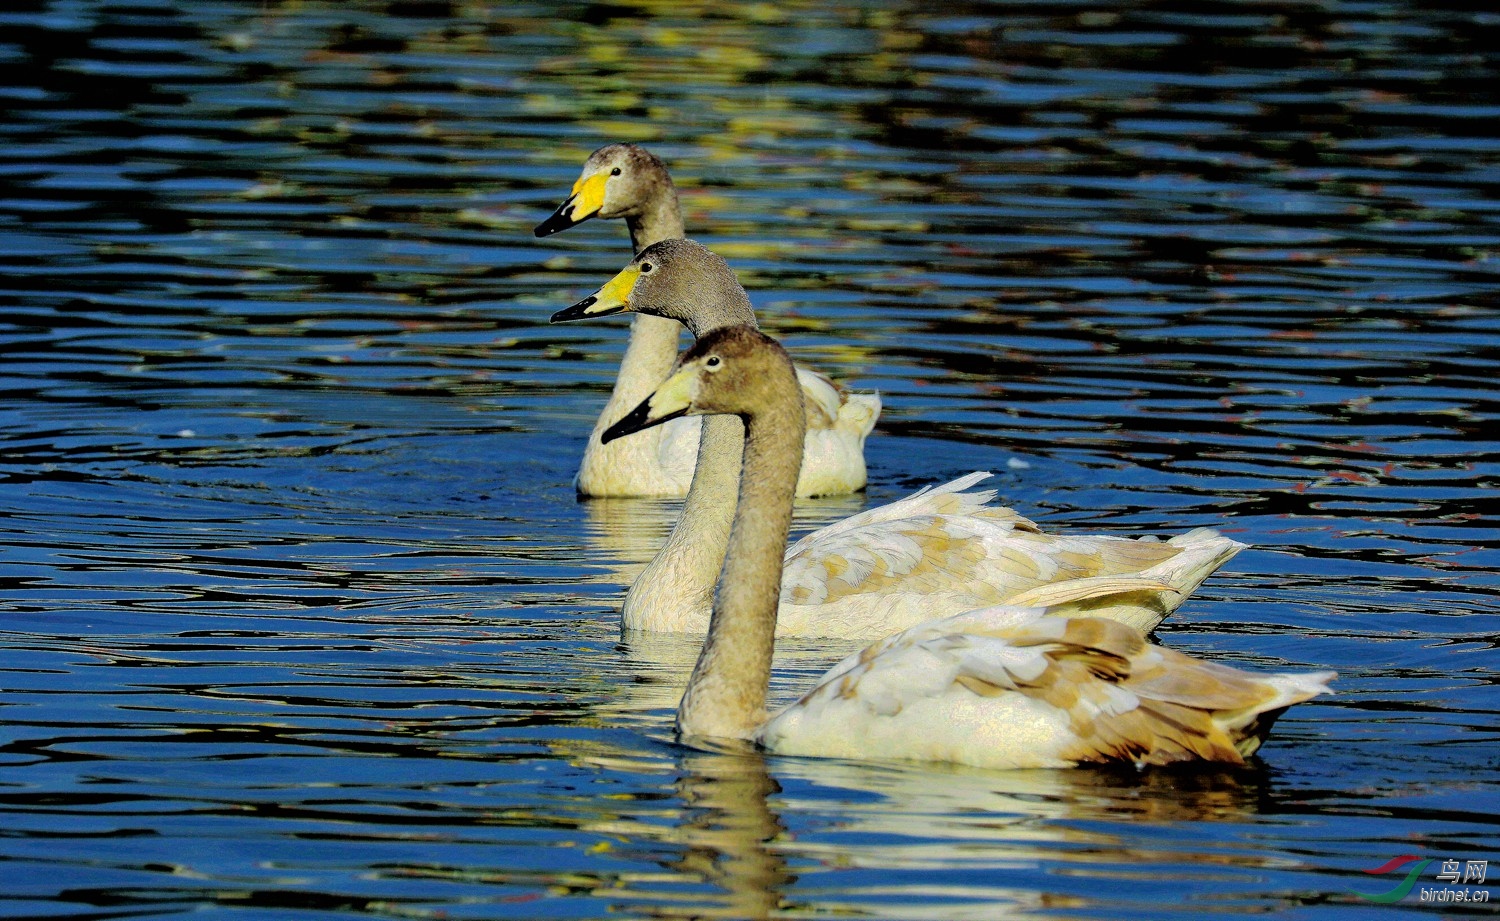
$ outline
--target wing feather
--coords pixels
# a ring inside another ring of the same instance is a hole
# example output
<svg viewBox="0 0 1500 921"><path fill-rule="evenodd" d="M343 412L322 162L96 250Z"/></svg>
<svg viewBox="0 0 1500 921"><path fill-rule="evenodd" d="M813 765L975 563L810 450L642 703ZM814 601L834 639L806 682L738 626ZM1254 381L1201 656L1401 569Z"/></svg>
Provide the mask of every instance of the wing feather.
<svg viewBox="0 0 1500 921"><path fill-rule="evenodd" d="M795 754L829 754L849 757L935 759L1001 767L1060 765L1119 760L1153 765L1195 759L1240 765L1256 748L1276 717L1286 707L1324 692L1331 673L1256 676L1148 644L1138 631L1117 622L1096 618L1057 618L1040 609L994 607L926 623L884 639L836 665L813 690L767 723L759 738L767 747Z"/></svg>

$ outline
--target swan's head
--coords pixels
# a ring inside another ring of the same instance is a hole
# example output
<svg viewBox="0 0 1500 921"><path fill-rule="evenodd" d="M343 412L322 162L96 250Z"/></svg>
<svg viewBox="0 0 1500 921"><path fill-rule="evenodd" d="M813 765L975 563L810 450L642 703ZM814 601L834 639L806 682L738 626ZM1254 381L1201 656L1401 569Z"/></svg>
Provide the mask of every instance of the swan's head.
<svg viewBox="0 0 1500 921"><path fill-rule="evenodd" d="M755 318L747 295L726 261L699 243L685 239L663 240L644 249L619 273L591 296L551 316L552 323L606 316L624 312L635 312L677 320L699 337L719 328L744 325L755 327Z"/></svg>
<svg viewBox="0 0 1500 921"><path fill-rule="evenodd" d="M595 215L608 219L629 217L640 213L656 198L662 195L675 195L675 188L662 161L646 150L633 144L612 144L595 151L587 160L569 195L549 218L537 225L534 232L537 237L544 237L569 228Z"/></svg>
<svg viewBox="0 0 1500 921"><path fill-rule="evenodd" d="M699 339L679 360L676 370L655 392L601 435L604 443L684 415L734 414L749 420L781 402L790 402L796 409L796 419L801 420L800 389L790 357L777 342L750 326L734 326L716 330Z"/></svg>

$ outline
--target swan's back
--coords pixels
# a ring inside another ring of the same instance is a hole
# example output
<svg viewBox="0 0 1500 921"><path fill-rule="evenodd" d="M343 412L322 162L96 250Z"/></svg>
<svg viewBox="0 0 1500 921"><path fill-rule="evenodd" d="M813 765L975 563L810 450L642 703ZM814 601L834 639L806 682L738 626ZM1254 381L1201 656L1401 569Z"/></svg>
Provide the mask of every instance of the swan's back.
<svg viewBox="0 0 1500 921"><path fill-rule="evenodd" d="M970 490L990 474L977 472L827 526L797 541L786 553L779 632L784 635L829 635L874 638L952 613L1000 604L1048 607L1065 616L1100 616L1125 622L1143 632L1151 630L1243 545L1204 528L1164 541L1111 536L1050 534L1009 508L990 505L994 490Z"/></svg>
<svg viewBox="0 0 1500 921"><path fill-rule="evenodd" d="M970 612L919 626L876 643L833 668L809 694L771 719L758 736L762 745L779 753L867 760L928 760L1001 768L1052 767L1111 761L1158 764L1197 759L1241 765L1259 746L1277 716L1288 706L1325 692L1331 672L1258 676L1149 645L1137 631L1109 619L1047 617L1041 610L1004 607Z"/></svg>

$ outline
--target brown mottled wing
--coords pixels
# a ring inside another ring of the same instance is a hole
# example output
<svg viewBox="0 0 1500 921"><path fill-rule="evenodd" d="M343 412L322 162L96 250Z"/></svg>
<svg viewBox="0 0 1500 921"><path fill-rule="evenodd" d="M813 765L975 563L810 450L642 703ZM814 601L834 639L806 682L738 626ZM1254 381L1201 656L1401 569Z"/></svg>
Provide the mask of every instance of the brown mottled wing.
<svg viewBox="0 0 1500 921"><path fill-rule="evenodd" d="M1279 694L1273 686L1253 675L1148 644L1139 632L1113 621L1095 618L1070 619L1047 656L1054 664L1030 688L1039 698L1068 710L1079 742L1067 756L1079 761L1123 759L1152 764L1194 759L1242 764L1241 741L1231 736L1220 713L1258 712L1274 704Z"/></svg>

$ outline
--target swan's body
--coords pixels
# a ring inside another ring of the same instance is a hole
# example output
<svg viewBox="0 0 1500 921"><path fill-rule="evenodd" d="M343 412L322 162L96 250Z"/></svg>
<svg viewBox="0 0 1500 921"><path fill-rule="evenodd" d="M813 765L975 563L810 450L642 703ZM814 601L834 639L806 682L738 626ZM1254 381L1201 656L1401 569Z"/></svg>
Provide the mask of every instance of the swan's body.
<svg viewBox="0 0 1500 921"><path fill-rule="evenodd" d="M680 325L670 319L638 314L633 320L630 338L613 391L591 434L574 484L581 495L600 497L649 496L682 496L688 491L693 474L701 424L699 419L681 419L644 434L640 443L616 442L605 446L598 436L666 378L676 358ZM634 145L617 144L598 149L588 158L570 196L534 232L545 237L595 216L626 219L634 253L662 240L685 236L676 189L664 165L654 155ZM880 412L880 399L874 394L850 394L819 373L799 369L809 421L799 496L837 495L861 490L867 481L863 445Z"/></svg>
<svg viewBox="0 0 1500 921"><path fill-rule="evenodd" d="M989 505L993 491L965 492L989 474L975 473L809 533L786 552L777 635L831 636L871 640L937 617L1001 603L1048 605L1058 612L1112 617L1148 632L1244 545L1202 528L1163 542L1109 536L1050 536L1011 509ZM622 614L625 629L659 632L702 632L707 629L713 591L728 541L743 442L743 425L731 416L707 417L697 470L680 519L665 545L628 591ZM725 261L692 240L671 240L651 245L596 294L553 319L606 315L624 310L680 319L698 338L731 326L755 327L748 297ZM810 428L808 447L820 432Z"/></svg>
<svg viewBox="0 0 1500 921"><path fill-rule="evenodd" d="M1152 645L1138 632L1110 619L1046 617L1044 609L1002 606L974 611L923 624L874 644L831 669L810 692L759 727L753 738L767 748L784 754L876 760L892 757L962 763L996 768L1065 767L1088 762L1119 761L1153 764L1192 760L1241 763L1258 749L1275 718L1286 707L1327 691L1329 672L1257 676Z"/></svg>
<svg viewBox="0 0 1500 921"><path fill-rule="evenodd" d="M1277 716L1289 706L1327 691L1330 672L1258 676L1148 645L1138 630L1101 618L1056 618L1036 609L992 608L948 617L893 635L844 660L800 700L768 719L765 710L785 541L789 533L803 416L789 359L772 340L747 327L732 327L701 337L666 383L604 435L608 441L683 413L740 415L747 433L732 536L720 575L708 635L678 710L677 729L684 738L749 740L778 753L822 757L940 761L1001 768L1057 767L1110 760L1152 765L1194 759L1239 764L1257 750Z"/></svg>

